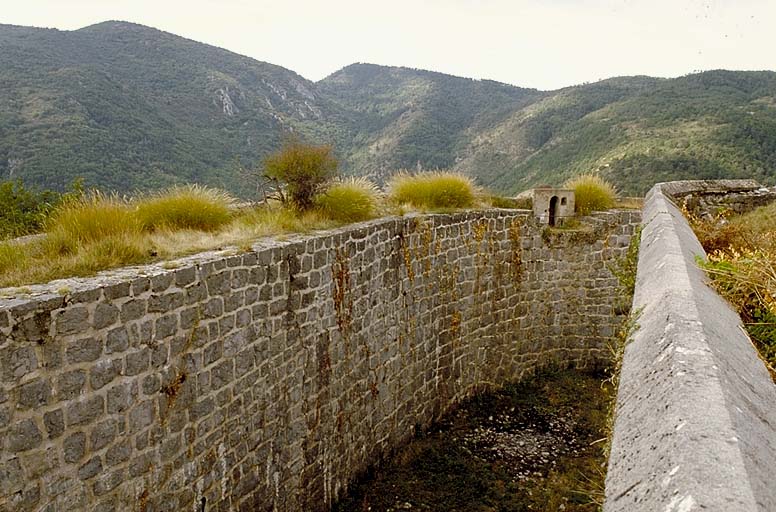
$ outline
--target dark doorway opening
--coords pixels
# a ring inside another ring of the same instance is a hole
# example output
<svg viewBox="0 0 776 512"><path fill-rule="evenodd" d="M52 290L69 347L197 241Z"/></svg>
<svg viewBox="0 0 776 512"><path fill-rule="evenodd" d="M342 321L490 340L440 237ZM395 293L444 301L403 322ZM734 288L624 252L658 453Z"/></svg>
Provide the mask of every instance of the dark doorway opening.
<svg viewBox="0 0 776 512"><path fill-rule="evenodd" d="M550 199L549 208L549 226L555 226L557 218L558 200L558 196L554 196Z"/></svg>

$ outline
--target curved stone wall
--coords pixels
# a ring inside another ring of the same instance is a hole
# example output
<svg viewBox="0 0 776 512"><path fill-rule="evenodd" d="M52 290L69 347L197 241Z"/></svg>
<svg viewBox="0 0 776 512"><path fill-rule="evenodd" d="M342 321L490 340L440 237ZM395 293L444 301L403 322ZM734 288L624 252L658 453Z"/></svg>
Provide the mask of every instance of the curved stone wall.
<svg viewBox="0 0 776 512"><path fill-rule="evenodd" d="M639 313L637 330L625 350L606 485L605 512L687 512L699 510L740 511L776 511L776 487L772 479L776 466L776 388L746 334L735 311L708 286L705 274L696 264L695 257L706 257L695 235L669 194L709 197L713 194L725 195L726 191L757 190L746 182L679 182L656 185L648 194L643 213L644 218L633 310Z"/></svg>
<svg viewBox="0 0 776 512"><path fill-rule="evenodd" d="M261 242L245 253L208 253L166 264L108 272L99 277L28 287L23 297L0 299L0 510L285 511L327 510L352 479L460 400L481 389L505 384L550 364L590 367L602 364L609 355L606 346L627 310L607 265L623 254L641 215L627 212L602 214L593 233L544 231L525 211L495 211L389 218L311 236Z"/></svg>

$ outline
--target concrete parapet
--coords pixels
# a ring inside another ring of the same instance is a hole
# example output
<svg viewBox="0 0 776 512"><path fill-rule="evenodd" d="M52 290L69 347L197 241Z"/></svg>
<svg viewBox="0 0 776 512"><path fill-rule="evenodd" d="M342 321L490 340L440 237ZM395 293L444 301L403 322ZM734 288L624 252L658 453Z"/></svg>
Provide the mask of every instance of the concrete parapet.
<svg viewBox="0 0 776 512"><path fill-rule="evenodd" d="M776 511L776 485L772 482L776 464L776 388L746 334L735 311L706 284L707 278L694 259L706 256L695 235L668 193L684 195L698 191L684 183L657 184L649 193L643 211L643 226L633 311L639 312L637 329L625 351L617 403L612 446L606 483L605 512L687 512L699 510L730 511Z"/></svg>

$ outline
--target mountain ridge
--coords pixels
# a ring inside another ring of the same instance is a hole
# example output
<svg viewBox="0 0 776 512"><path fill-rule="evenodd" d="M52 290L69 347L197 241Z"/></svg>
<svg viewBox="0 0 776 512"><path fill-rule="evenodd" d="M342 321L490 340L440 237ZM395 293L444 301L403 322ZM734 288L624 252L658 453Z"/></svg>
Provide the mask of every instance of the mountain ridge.
<svg viewBox="0 0 776 512"><path fill-rule="evenodd" d="M285 68L139 24L111 19L70 32L0 24L0 179L19 178L37 186L62 190L75 176L83 176L87 184L120 191L157 188L189 180L222 187L248 197L256 184L245 178L245 169L255 168L291 132L313 143L333 143L345 173L365 175L381 183L398 169L452 168L473 175L481 184L509 194L539 182L557 184L574 174L591 170L608 176L624 193L642 193L654 180L702 177L751 177L772 183L776 169L776 73L715 70L677 78L620 77L548 91L406 67L353 63L315 82Z"/></svg>

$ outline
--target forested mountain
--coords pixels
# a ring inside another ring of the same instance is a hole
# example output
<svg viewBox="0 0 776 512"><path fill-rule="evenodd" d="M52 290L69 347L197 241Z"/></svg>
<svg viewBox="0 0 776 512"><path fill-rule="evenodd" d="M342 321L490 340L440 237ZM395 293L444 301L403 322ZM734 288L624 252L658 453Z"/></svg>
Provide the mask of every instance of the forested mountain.
<svg viewBox="0 0 776 512"><path fill-rule="evenodd" d="M61 190L78 175L91 185L123 191L193 181L224 187L247 197L252 184L240 178L240 167L255 167L291 131L309 141L333 143L347 173L368 175L380 182L398 168L456 168L476 176L479 182L502 192L515 192L537 183L559 184L572 174L594 170L606 174L626 193L643 193L654 181L680 178L753 177L771 183L776 175L776 73L713 71L672 79L621 77L547 93L489 81L460 78L428 71L363 64L350 65L315 84L286 69L140 25L123 22L106 22L72 32L0 25L0 179L21 178L27 184Z"/></svg>
<svg viewBox="0 0 776 512"><path fill-rule="evenodd" d="M473 143L468 157L459 163L459 167L478 174L483 182L503 191L516 191L538 182L560 183L570 175L588 171L600 171L626 193L644 193L654 182L677 179L697 179L753 177L765 183L772 183L776 174L776 72L745 72L711 71L670 80L642 77L618 78L562 90L527 108L517 112L507 121L481 134Z"/></svg>
<svg viewBox="0 0 776 512"><path fill-rule="evenodd" d="M355 120L352 131L355 135L346 152L349 166L357 173L368 174L379 182L397 169L436 168L452 168L461 160L474 135L503 122L514 112L544 97L546 93L491 81L461 78L428 71L363 64L353 64L325 78L317 84L319 92L335 100L348 113L347 118Z"/></svg>
<svg viewBox="0 0 776 512"><path fill-rule="evenodd" d="M106 22L73 32L8 26L0 26L0 176L21 178L36 185L61 189L76 176L84 176L86 183L114 189L154 188L180 181L197 181L240 190L237 165L251 165L276 148L283 132L294 129L316 139L323 134L335 143L350 139L339 132L349 126L329 100L317 96L314 84L289 70L143 26L121 22Z"/></svg>

